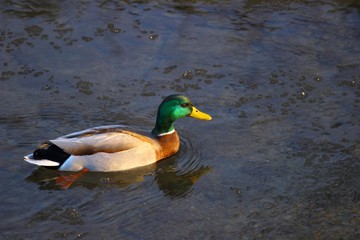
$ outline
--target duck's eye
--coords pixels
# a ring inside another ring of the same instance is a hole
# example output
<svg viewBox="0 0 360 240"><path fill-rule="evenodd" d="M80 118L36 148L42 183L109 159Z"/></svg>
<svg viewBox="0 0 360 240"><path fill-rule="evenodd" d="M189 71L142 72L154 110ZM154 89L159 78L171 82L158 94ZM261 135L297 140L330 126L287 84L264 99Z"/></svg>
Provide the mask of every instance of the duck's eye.
<svg viewBox="0 0 360 240"><path fill-rule="evenodd" d="M182 108L186 108L190 106L188 105L190 104L184 103L180 105Z"/></svg>

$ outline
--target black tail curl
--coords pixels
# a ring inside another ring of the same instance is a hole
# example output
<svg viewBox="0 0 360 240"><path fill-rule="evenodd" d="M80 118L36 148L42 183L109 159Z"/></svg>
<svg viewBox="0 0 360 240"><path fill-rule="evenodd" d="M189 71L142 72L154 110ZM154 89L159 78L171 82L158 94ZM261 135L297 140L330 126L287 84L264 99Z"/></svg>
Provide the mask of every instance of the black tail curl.
<svg viewBox="0 0 360 240"><path fill-rule="evenodd" d="M53 169L56 170L71 156L63 150L57 146L53 144L52 144L46 149L42 148L35 150L33 154L33 158L36 160L47 159L59 163L59 166L54 167L48 166L43 166L49 169Z"/></svg>

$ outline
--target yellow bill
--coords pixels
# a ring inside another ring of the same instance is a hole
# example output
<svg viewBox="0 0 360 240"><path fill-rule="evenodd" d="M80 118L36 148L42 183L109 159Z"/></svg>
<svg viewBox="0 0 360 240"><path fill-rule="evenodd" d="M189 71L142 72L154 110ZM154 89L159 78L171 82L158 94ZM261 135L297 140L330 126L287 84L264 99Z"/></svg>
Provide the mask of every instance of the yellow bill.
<svg viewBox="0 0 360 240"><path fill-rule="evenodd" d="M192 110L192 111L189 116L200 120L211 120L212 118L209 114L202 112L195 107L193 105Z"/></svg>

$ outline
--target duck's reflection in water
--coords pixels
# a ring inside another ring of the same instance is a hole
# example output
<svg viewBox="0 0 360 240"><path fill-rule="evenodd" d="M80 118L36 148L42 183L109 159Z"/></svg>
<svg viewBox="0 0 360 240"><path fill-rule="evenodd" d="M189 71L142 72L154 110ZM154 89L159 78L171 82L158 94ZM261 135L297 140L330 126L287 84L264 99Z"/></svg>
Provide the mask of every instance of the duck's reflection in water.
<svg viewBox="0 0 360 240"><path fill-rule="evenodd" d="M114 187L125 188L133 184L138 184L142 182L147 178L153 178L160 190L167 196L173 198L186 196L191 190L193 185L204 175L211 171L211 166L198 166L191 169L179 169L177 164L176 157L171 157L158 163L128 171L118 172L109 172L105 173L101 172L84 172L78 173L62 172L46 169L41 167L33 171L31 175L26 178L27 181L37 183L40 190L59 190L69 188L83 187L88 189L92 189L100 187ZM65 179L69 179L70 183L66 186L61 183Z"/></svg>
<svg viewBox="0 0 360 240"><path fill-rule="evenodd" d="M166 162L165 161L159 162L155 176L155 180L159 188L166 196L171 197L183 197L187 195L191 190L193 185L204 175L210 172L212 168L209 166L199 166L191 169L181 170L180 171L177 167L176 161L173 157Z"/></svg>

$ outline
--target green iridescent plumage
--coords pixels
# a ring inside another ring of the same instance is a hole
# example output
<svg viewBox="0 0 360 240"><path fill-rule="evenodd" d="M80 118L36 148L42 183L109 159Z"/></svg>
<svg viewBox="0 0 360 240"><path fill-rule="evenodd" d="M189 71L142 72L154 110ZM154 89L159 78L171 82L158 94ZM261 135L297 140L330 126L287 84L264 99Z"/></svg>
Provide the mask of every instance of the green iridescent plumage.
<svg viewBox="0 0 360 240"><path fill-rule="evenodd" d="M190 115L192 111L193 105L187 97L179 95L171 95L164 99L164 101L159 105L157 116L156 123L155 127L152 132L155 135L166 133L175 130L173 125L175 121L179 119Z"/></svg>

